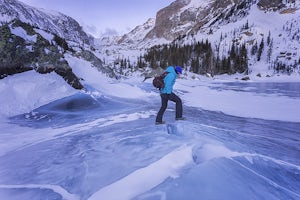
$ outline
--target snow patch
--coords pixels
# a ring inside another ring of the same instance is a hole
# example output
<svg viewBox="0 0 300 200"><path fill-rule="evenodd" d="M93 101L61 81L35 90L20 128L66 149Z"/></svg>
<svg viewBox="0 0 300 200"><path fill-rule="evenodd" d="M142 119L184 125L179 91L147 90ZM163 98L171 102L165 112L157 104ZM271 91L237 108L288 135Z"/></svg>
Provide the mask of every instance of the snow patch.
<svg viewBox="0 0 300 200"><path fill-rule="evenodd" d="M35 28L34 30L38 33L44 38L47 39L51 44L51 42L53 39L53 35L47 32L46 32L43 30Z"/></svg>
<svg viewBox="0 0 300 200"><path fill-rule="evenodd" d="M19 74L17 74L5 78L0 81L0 94L1 92L0 101L1 106L0 109L0 117L7 117L29 112L34 109L51 102L76 93L75 89L68 85L60 76L53 72L48 74L40 74L34 71L30 71Z"/></svg>
<svg viewBox="0 0 300 200"><path fill-rule="evenodd" d="M11 33L25 39L27 41L29 41L35 43L37 42L37 35L28 35L26 31L21 27L17 27L15 28L11 28Z"/></svg>

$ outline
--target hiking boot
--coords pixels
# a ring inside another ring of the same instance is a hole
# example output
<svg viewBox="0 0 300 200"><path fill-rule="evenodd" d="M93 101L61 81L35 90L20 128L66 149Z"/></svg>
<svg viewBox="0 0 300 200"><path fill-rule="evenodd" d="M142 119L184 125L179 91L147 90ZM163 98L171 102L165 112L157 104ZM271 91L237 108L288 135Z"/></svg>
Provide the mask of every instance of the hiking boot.
<svg viewBox="0 0 300 200"><path fill-rule="evenodd" d="M155 125L165 124L165 122L163 121L161 122L155 122Z"/></svg>
<svg viewBox="0 0 300 200"><path fill-rule="evenodd" d="M186 120L186 118L184 117L180 117L178 118L174 119L176 120Z"/></svg>

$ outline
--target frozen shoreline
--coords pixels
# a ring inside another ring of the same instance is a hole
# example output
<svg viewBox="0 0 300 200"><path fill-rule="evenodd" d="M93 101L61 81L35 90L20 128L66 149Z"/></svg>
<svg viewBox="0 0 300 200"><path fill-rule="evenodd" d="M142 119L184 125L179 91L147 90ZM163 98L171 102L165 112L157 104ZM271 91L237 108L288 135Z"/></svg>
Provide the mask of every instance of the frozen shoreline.
<svg viewBox="0 0 300 200"><path fill-rule="evenodd" d="M284 75L274 77L262 78L254 76L250 76L250 81L239 80L246 75L225 75L212 78L198 75L194 75L194 79L183 77L176 82L174 89L185 91L181 96L187 106L191 106L213 111L219 111L231 115L276 120L300 122L300 111L296 110L300 108L300 100L272 95L262 95L250 92L224 91L213 90L208 87L211 83L226 82L257 83L270 82L278 83L291 82L300 83L300 76L297 75L289 76L289 79ZM0 118L5 119L12 116L29 112L36 108L56 100L81 92L72 88L57 75L53 73L45 75L41 75L32 71L19 74L0 80L0 90L3 95L0 98L1 107L0 110ZM154 91L146 91L139 88L143 79L137 76L130 79L119 81L99 78L99 76L95 76L95 71L92 67L83 71L75 67L75 71L86 80L85 84L92 85L98 91L98 95L111 95L122 98L143 99L157 98L158 94ZM75 66L83 65L80 61L70 58ZM152 79L148 79L145 83L151 84ZM192 78L192 73L187 75Z"/></svg>

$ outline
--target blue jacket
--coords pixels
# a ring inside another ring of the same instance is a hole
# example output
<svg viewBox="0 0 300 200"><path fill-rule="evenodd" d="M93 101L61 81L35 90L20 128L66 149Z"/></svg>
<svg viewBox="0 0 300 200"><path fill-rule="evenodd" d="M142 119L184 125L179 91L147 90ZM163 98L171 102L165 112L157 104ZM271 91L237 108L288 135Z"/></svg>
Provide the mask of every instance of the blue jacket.
<svg viewBox="0 0 300 200"><path fill-rule="evenodd" d="M177 79L177 74L174 67L173 66L169 66L165 71L169 73L165 76L164 80L164 84L165 84L164 88L161 89L161 93L167 94L171 94L173 90L173 87L175 83L176 77Z"/></svg>

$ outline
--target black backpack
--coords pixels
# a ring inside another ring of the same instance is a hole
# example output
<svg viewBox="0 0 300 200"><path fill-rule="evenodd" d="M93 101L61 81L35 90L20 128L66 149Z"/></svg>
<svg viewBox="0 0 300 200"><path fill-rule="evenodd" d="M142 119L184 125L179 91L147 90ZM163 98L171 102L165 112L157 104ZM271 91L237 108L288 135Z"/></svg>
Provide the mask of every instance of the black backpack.
<svg viewBox="0 0 300 200"><path fill-rule="evenodd" d="M159 89L164 88L164 80L165 76L169 73L167 72L165 72L160 75L155 77L152 82L153 86Z"/></svg>

